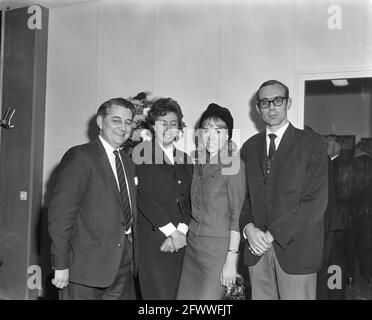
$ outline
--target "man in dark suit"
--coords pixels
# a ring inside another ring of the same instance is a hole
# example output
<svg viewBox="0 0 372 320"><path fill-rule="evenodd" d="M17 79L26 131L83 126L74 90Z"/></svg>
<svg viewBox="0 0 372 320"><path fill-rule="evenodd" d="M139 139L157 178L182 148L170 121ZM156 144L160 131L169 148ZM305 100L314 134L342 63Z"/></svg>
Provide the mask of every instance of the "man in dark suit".
<svg viewBox="0 0 372 320"><path fill-rule="evenodd" d="M59 166L56 183L48 210L49 232L52 242L51 246L52 266L54 270L53 284L62 291L62 299L129 299L132 272L136 272L136 209L135 186L135 168L131 159L121 151L121 146L131 135L133 118L135 109L132 103L122 98L114 98L103 103L97 111L97 123L100 130L99 135L94 141L71 148L63 157Z"/></svg>
<svg viewBox="0 0 372 320"><path fill-rule="evenodd" d="M342 213L339 209L336 197L335 170L333 160L337 158L341 150L341 145L337 136L332 134L325 137L326 138L328 157L328 204L324 216L324 226L325 224L324 235L323 265L317 276L317 300L334 300L345 299L344 283L342 278L344 274L345 259L344 254L344 225ZM336 285L329 286L329 279L335 275L333 267L339 267L341 272L341 278Z"/></svg>
<svg viewBox="0 0 372 320"><path fill-rule="evenodd" d="M241 156L246 165L247 183L247 196L241 213L240 222L243 237L248 240L245 252L245 262L249 267L252 290L252 299L315 299L316 291L316 272L321 268L322 258L324 225L323 216L327 204L328 184L327 171L328 167L326 147L323 137L315 133L294 128L287 119L287 112L291 106L288 87L275 79L262 83L257 92L257 110L266 125L266 131L251 137L242 147Z"/></svg>

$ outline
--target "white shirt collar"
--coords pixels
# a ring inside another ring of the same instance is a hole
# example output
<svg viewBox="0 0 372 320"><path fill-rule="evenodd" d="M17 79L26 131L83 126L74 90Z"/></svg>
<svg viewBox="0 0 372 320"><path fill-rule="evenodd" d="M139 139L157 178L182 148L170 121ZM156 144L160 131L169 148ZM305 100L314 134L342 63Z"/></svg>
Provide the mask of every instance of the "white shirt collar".
<svg viewBox="0 0 372 320"><path fill-rule="evenodd" d="M278 149L279 145L284 134L289 125L289 121L287 121L287 123L281 127L281 128L274 132L268 129L266 129L266 139L267 155L269 152L270 139L268 135L274 133L276 136L275 140L274 138L275 148Z"/></svg>
<svg viewBox="0 0 372 320"><path fill-rule="evenodd" d="M289 125L290 122L288 120L287 123L281 127L281 128L274 132L268 129L266 129L266 135L268 138L268 135L274 133L277 137L278 139L279 137L279 142L282 138L282 137L284 134Z"/></svg>
<svg viewBox="0 0 372 320"><path fill-rule="evenodd" d="M112 151L117 150L119 149L115 149L100 135L99 134L100 141L101 141L106 152L109 157L110 157L115 154L112 153L114 152Z"/></svg>
<svg viewBox="0 0 372 320"><path fill-rule="evenodd" d="M168 148L164 148L164 146L159 143L159 145L162 149L168 158L171 162L173 165L174 163L174 157L173 152L174 154L174 148L175 148L173 144L171 144Z"/></svg>

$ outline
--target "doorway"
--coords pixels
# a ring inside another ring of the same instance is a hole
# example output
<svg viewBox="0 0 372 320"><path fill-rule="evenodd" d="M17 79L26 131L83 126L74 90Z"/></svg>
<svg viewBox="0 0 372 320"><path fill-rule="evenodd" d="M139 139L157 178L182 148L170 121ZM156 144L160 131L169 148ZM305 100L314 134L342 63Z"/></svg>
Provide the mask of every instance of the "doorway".
<svg viewBox="0 0 372 320"><path fill-rule="evenodd" d="M308 126L317 132L325 136L330 135L337 137L345 154L349 152L354 157L354 148L358 142L362 140L371 146L368 150L372 150L372 71L346 71L344 72L305 73L298 75L298 100L300 105L298 115L299 122L304 126ZM353 275L353 279L345 288L346 299L372 300L372 283L365 278L361 276L360 262L356 258L355 263L355 272ZM350 222L345 222L345 244L349 243L348 236L357 231ZM350 249L345 249L345 255L349 257ZM351 210L355 206L350 202ZM355 216L351 212L350 217ZM342 210L338 207L338 212Z"/></svg>

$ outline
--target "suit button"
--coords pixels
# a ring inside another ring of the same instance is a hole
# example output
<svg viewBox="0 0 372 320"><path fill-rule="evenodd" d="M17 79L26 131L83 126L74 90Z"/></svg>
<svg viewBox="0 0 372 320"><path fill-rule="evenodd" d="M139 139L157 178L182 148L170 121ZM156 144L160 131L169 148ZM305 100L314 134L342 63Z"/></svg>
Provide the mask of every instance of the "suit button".
<svg viewBox="0 0 372 320"><path fill-rule="evenodd" d="M178 180L178 184L181 184L181 180Z"/></svg>
<svg viewBox="0 0 372 320"><path fill-rule="evenodd" d="M121 247L121 244L119 242L118 247Z"/></svg>

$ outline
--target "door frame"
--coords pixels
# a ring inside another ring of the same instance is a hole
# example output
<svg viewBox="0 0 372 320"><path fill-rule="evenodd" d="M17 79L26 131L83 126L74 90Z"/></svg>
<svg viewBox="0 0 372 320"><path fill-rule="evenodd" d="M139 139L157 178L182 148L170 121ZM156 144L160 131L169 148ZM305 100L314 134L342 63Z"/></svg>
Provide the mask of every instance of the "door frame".
<svg viewBox="0 0 372 320"><path fill-rule="evenodd" d="M298 106L297 111L297 125L300 129L304 127L304 118L305 96L305 81L312 80L326 80L337 79L360 78L372 78L372 69L352 68L346 68L341 70L338 68L337 70L333 69L318 70L300 70L295 72L295 80L294 101L297 101L296 104Z"/></svg>

